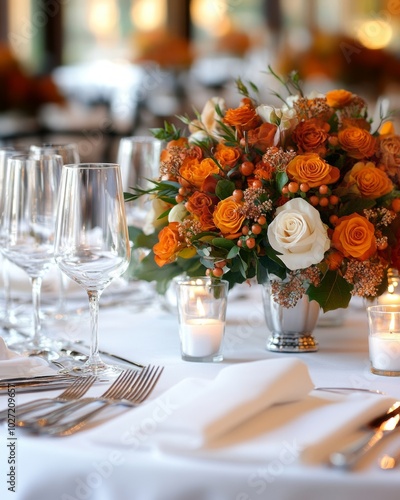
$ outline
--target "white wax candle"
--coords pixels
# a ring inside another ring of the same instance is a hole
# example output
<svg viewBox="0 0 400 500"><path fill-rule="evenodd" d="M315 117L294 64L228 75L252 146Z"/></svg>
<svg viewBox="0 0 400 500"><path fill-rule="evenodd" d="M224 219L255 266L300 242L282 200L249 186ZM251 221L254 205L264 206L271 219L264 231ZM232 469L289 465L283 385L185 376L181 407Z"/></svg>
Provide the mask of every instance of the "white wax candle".
<svg viewBox="0 0 400 500"><path fill-rule="evenodd" d="M400 371L400 333L393 333L387 332L371 335L369 337L369 345L370 359L373 367L379 370L392 371Z"/></svg>
<svg viewBox="0 0 400 500"><path fill-rule="evenodd" d="M203 357L210 356L218 352L223 338L224 330L224 324L222 321L214 319L201 318L189 320L182 324L180 330L181 335L182 349L185 354L195 357Z"/></svg>
<svg viewBox="0 0 400 500"><path fill-rule="evenodd" d="M385 293L379 297L378 298L378 303L382 305L400 304L400 295L395 293Z"/></svg>

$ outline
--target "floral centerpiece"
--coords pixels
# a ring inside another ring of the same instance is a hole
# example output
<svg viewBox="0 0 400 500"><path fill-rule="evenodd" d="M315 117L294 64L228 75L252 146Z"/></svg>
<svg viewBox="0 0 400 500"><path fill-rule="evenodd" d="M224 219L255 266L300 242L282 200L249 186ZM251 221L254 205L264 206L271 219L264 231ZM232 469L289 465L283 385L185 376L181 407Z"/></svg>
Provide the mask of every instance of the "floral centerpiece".
<svg viewBox="0 0 400 500"><path fill-rule="evenodd" d="M291 307L305 294L317 301L324 311L346 307L353 295L372 299L386 290L388 268L400 266L400 238L398 233L400 204L399 180L400 154L400 137L395 134L388 116L382 116L376 129L372 129L366 101L348 90L333 90L324 94L304 95L296 72L282 79L269 68L270 72L281 81L289 96L281 97L282 107L275 107L258 102L258 88L237 80L237 88L242 97L237 107L228 109L222 98L212 98L194 118L180 117L189 130L187 138L173 125L166 123L164 128L153 130L155 136L168 142L160 158L160 177L148 191L134 189L132 194L126 193L126 202L146 194L153 197L153 207L144 231L130 229L135 246L152 248L135 272L137 278L157 281L161 291L173 277L182 273L194 276L207 274L228 280L231 286L253 278L262 283L271 275L281 278L273 282L274 297L282 306Z"/></svg>

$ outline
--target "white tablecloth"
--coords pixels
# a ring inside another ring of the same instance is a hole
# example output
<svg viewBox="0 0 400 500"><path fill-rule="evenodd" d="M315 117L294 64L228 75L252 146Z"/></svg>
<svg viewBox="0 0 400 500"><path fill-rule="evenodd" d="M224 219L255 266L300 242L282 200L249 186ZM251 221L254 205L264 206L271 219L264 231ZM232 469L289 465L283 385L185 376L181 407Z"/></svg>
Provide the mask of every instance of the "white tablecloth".
<svg viewBox="0 0 400 500"><path fill-rule="evenodd" d="M70 500L74 499L117 500L219 500L288 499L327 500L340 499L365 500L371 499L398 500L400 489L400 470L380 471L376 461L385 451L400 449L400 443L391 438L352 472L334 470L325 464L305 465L293 460L289 452L263 461L261 445L257 461L237 457L233 460L210 453L204 456L157 453L145 443L154 430L154 422L146 422L130 443L126 439L126 425L135 409L121 411L112 418L104 417L105 422L69 437L60 438L32 437L17 429L16 465L17 494L7 491L8 451L6 426L0 426L0 498L24 500ZM136 306L125 303L119 307L105 308L100 312L100 343L104 349L144 363L161 364L166 367L161 379L150 399L155 399L172 386L187 377L213 379L222 368L235 363L279 357L297 356L308 365L311 377L316 386L339 386L378 389L400 400L400 382L398 378L372 375L369 368L366 312L363 308L352 306L346 315L343 327L318 327L315 334L320 346L319 352L298 355L270 353L265 348L268 333L264 321L260 289L257 285L249 291L243 287L244 295L234 291L228 307L228 322L224 351L224 361L220 363L192 363L181 360L176 316L156 305L138 314ZM56 395L57 392L16 395L17 404L46 395ZM88 330L87 318L80 318L73 334ZM6 396L0 396L0 410L7 406ZM96 385L90 393L99 394L105 389ZM282 448L290 451L291 443L282 441Z"/></svg>

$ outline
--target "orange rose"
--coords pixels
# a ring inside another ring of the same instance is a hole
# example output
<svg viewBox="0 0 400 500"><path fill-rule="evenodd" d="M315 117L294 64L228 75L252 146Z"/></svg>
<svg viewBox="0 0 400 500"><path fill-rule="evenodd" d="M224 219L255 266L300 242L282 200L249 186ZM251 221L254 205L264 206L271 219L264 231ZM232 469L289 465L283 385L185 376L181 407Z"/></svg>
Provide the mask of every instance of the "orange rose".
<svg viewBox="0 0 400 500"><path fill-rule="evenodd" d="M329 136L330 125L326 122L316 119L311 119L300 122L293 131L292 139L296 142L300 153L309 152L314 152L324 156L326 152L326 142Z"/></svg>
<svg viewBox="0 0 400 500"><path fill-rule="evenodd" d="M214 221L212 212L209 210L204 210L202 214L199 217L199 221L201 226L201 230L204 231L209 231L214 230L216 229Z"/></svg>
<svg viewBox="0 0 400 500"><path fill-rule="evenodd" d="M356 127L348 127L338 132L338 139L341 147L353 158L360 159L371 157L375 153L377 146L377 141L367 130Z"/></svg>
<svg viewBox="0 0 400 500"><path fill-rule="evenodd" d="M155 261L159 267L161 267L175 260L177 254L182 247L182 244L179 237L179 231L178 233L179 223L177 222L172 222L160 231L158 238L159 241L153 246L153 250L155 257Z"/></svg>
<svg viewBox="0 0 400 500"><path fill-rule="evenodd" d="M327 104L331 107L336 108L341 108L351 103L353 98L353 94L346 90L340 89L336 89L338 90L333 90L326 93Z"/></svg>
<svg viewBox="0 0 400 500"><path fill-rule="evenodd" d="M261 161L256 164L254 172L254 176L256 179L265 180L270 180L274 171L274 170L271 164L267 162Z"/></svg>
<svg viewBox="0 0 400 500"><path fill-rule="evenodd" d="M225 236L233 236L240 232L245 217L241 215L240 210L241 204L235 201L232 196L220 201L217 206L214 212L213 217L215 225Z"/></svg>
<svg viewBox="0 0 400 500"><path fill-rule="evenodd" d="M185 206L188 212L197 215L201 215L205 210L209 210L213 203L211 197L206 194L199 191L195 191L189 198Z"/></svg>
<svg viewBox="0 0 400 500"><path fill-rule="evenodd" d="M234 167L239 160L241 154L239 148L228 147L221 143L217 145L216 151L214 155L215 159L218 161L222 168L227 169Z"/></svg>
<svg viewBox="0 0 400 500"><path fill-rule="evenodd" d="M383 164L385 164L389 169L389 173L392 168L397 169L400 165L400 137L396 135L389 135L380 138L379 143L379 156Z"/></svg>
<svg viewBox="0 0 400 500"><path fill-rule="evenodd" d="M359 191L363 197L371 199L376 199L390 192L393 188L393 184L384 171L376 167L376 165L372 162L357 162L346 175L345 179L350 185L355 183L357 186Z"/></svg>
<svg viewBox="0 0 400 500"><path fill-rule="evenodd" d="M178 139L169 141L166 147L168 148L166 149L170 149L174 147L188 147L188 139L185 137L181 137Z"/></svg>
<svg viewBox="0 0 400 500"><path fill-rule="evenodd" d="M339 219L332 235L332 246L338 250L346 257L352 257L358 260L363 261L371 257L377 250L373 224L364 217L357 214L353 214L348 216L344 216Z"/></svg>
<svg viewBox="0 0 400 500"><path fill-rule="evenodd" d="M338 168L330 165L315 153L306 153L308 154L299 155L289 162L286 172L290 178L300 183L306 183L311 187L317 187L323 184L330 184L335 182L339 179L340 173Z"/></svg>
<svg viewBox="0 0 400 500"><path fill-rule="evenodd" d="M255 110L250 104L247 103L235 109L228 109L223 119L224 123L225 123L233 127L237 127L245 131L252 129L256 127L260 124L260 119Z"/></svg>
<svg viewBox="0 0 400 500"><path fill-rule="evenodd" d="M214 173L216 174L219 172L219 168L217 164L210 158L206 158L200 161L196 158L186 158L183 163L179 170L179 175L186 181L191 185L197 188L201 188L204 181L208 176Z"/></svg>
<svg viewBox="0 0 400 500"><path fill-rule="evenodd" d="M363 129L369 131L370 131L371 127L370 122L369 122L364 118L345 117L341 117L341 129L352 127Z"/></svg>
<svg viewBox="0 0 400 500"><path fill-rule="evenodd" d="M277 128L277 126L273 124L269 123L263 123L262 125L252 130L249 130L247 139L250 146L264 151L268 148L274 145L274 141Z"/></svg>

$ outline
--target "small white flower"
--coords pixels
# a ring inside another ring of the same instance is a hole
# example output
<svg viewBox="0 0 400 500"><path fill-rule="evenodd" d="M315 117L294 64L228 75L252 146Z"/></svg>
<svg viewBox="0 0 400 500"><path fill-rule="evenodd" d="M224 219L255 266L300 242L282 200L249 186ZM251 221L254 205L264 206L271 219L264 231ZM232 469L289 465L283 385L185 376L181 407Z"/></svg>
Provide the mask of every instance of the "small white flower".
<svg viewBox="0 0 400 500"><path fill-rule="evenodd" d="M154 233L155 230L165 222L165 218L159 219L160 215L161 215L167 210L170 205L163 201L157 198L153 198L150 210L147 212L143 227L144 234L148 235Z"/></svg>
<svg viewBox="0 0 400 500"><path fill-rule="evenodd" d="M186 209L184 203L180 203L176 205L170 210L168 217L168 221L169 223L173 222L177 222L179 223L183 221L189 213Z"/></svg>
<svg viewBox="0 0 400 500"><path fill-rule="evenodd" d="M207 101L200 116L200 120L193 120L189 125L189 129L192 135L189 137L189 141L196 140L200 140L204 139L209 135L217 139L219 138L219 126L218 122L221 118L216 111L216 106L218 106L223 113L226 107L224 98L214 97Z"/></svg>

